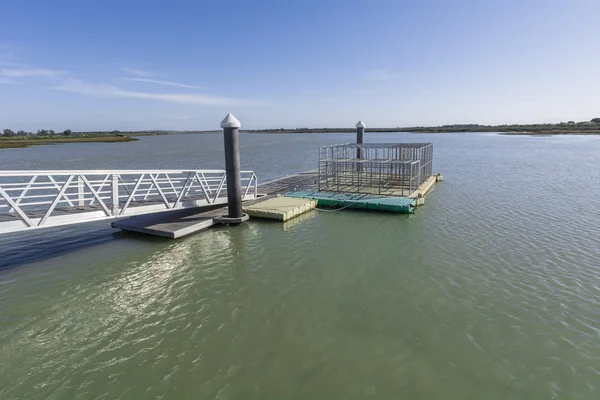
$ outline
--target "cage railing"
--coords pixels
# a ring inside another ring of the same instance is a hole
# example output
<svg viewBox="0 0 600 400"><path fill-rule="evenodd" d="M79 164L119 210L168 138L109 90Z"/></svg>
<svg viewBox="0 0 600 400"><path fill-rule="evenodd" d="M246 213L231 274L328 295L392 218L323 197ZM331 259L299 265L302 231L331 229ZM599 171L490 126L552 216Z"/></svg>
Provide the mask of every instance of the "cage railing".
<svg viewBox="0 0 600 400"><path fill-rule="evenodd" d="M420 162L416 160L349 160L340 159L336 160L324 160L319 162L319 170L318 191L329 191L355 193L361 193L396 196L409 196L417 190L421 182L420 175Z"/></svg>
<svg viewBox="0 0 600 400"><path fill-rule="evenodd" d="M329 190L358 192L365 191L372 192L376 189L377 193L393 193L397 195L404 196L415 191L422 183L432 175L433 147L432 143L371 143L363 144L350 143L337 145L323 146L319 148L319 190Z"/></svg>

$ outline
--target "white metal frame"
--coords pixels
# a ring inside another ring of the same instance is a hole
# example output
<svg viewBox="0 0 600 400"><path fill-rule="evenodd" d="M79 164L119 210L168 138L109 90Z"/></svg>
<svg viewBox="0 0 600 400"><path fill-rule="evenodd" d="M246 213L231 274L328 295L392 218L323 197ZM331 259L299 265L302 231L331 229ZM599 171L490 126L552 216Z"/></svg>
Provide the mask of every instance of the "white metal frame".
<svg viewBox="0 0 600 400"><path fill-rule="evenodd" d="M82 222L102 220L184 208L227 203L226 186L226 174L224 170L96 170L92 171L0 171L0 234ZM251 171L241 171L241 178L243 200L255 199L258 195L258 184L256 175Z"/></svg>

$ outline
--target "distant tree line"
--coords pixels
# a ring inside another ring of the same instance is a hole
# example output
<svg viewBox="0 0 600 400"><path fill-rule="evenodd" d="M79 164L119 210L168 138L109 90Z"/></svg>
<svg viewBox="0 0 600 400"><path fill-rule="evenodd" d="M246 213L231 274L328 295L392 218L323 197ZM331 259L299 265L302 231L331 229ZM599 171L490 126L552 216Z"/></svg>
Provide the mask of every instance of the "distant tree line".
<svg viewBox="0 0 600 400"><path fill-rule="evenodd" d="M462 124L445 125L434 127L420 126L414 127L366 128L367 132L428 132L432 133L443 132L542 132L546 133L559 132L588 132L600 133L600 117L582 122L568 121L555 124L514 124L496 125ZM109 131L92 131L74 132L69 129L59 132L52 130L41 129L34 133L21 130L15 132L10 129L3 129L2 136L6 138L11 137L48 137L71 136L133 136L204 133L219 132L217 131L187 131L163 130L121 131L117 130ZM288 129L284 128L255 130L243 130L252 133L258 132L273 133L318 133L341 132L354 132L355 128L305 128Z"/></svg>
<svg viewBox="0 0 600 400"><path fill-rule="evenodd" d="M494 125L466 124L459 124L436 126L434 127L428 126L382 128L365 128L369 132L427 132L431 133L454 132L542 132L546 133L559 132L583 132L590 131L596 133L600 133L600 118L594 118L589 121L579 122L571 121L554 124L516 124ZM292 129L280 128L274 129L250 130L245 130L245 132L254 133L318 133L341 132L354 132L356 128L296 128Z"/></svg>
<svg viewBox="0 0 600 400"><path fill-rule="evenodd" d="M445 125L436 127L416 127L402 128L398 131L421 132L513 132L541 132L545 133L560 132L584 132L589 131L598 132L600 129L600 118L593 118L592 120L579 122L571 121L554 124L516 124L494 125L464 124Z"/></svg>
<svg viewBox="0 0 600 400"><path fill-rule="evenodd" d="M58 133L53 130L47 130L43 129L39 130L35 133L22 130L15 132L10 129L3 129L2 134L5 137L16 137L39 136L45 136L43 137L52 136L68 136L72 135L72 131L68 129Z"/></svg>
<svg viewBox="0 0 600 400"><path fill-rule="evenodd" d="M74 132L69 129L67 129L61 132L56 132L53 130L41 129L36 132L30 132L22 130L15 132L10 129L4 129L0 132L0 136L9 137L25 137L29 136L34 137L46 137L69 136L121 136L154 135L183 134L217 132L215 131L187 131L165 130L153 130L131 131L121 131L117 130L109 131L88 131Z"/></svg>

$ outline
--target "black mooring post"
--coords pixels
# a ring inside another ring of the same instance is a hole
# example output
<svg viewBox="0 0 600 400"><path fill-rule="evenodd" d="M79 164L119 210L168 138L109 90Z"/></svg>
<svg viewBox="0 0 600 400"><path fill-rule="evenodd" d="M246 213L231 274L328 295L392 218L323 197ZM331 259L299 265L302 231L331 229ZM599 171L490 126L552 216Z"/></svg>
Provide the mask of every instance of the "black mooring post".
<svg viewBox="0 0 600 400"><path fill-rule="evenodd" d="M363 153L361 146L364 142L364 132L366 127L365 123L361 120L356 124L357 132L357 138L356 143L360 146L357 150L357 158L361 160Z"/></svg>
<svg viewBox="0 0 600 400"><path fill-rule="evenodd" d="M240 167L239 140L239 131L240 123L230 112L220 124L223 129L225 154L225 163L227 186L228 208L228 218L239 219L243 218L242 207L241 180Z"/></svg>

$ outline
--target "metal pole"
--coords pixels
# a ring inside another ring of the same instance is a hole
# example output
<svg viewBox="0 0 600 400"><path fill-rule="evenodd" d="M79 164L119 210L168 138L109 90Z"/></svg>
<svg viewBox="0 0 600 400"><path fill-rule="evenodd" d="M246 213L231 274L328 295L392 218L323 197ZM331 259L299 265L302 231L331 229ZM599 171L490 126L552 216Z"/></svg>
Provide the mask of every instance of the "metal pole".
<svg viewBox="0 0 600 400"><path fill-rule="evenodd" d="M119 214L119 190L118 186L119 180L119 175L117 174L113 174L112 177L112 210L113 216L117 217Z"/></svg>
<svg viewBox="0 0 600 400"><path fill-rule="evenodd" d="M226 176L227 182L228 214L228 218L242 218L242 197L241 184L240 165L239 142L239 131L240 123L230 112L220 124L223 129L224 139Z"/></svg>
<svg viewBox="0 0 600 400"><path fill-rule="evenodd" d="M84 198L84 183L80 176L78 176L78 200L78 204L79 206L83 206L85 205Z"/></svg>
<svg viewBox="0 0 600 400"><path fill-rule="evenodd" d="M357 138L356 143L360 146L357 150L357 158L360 159L362 158L362 145L364 142L364 133L366 126L366 124L361 120L356 124L357 132Z"/></svg>

